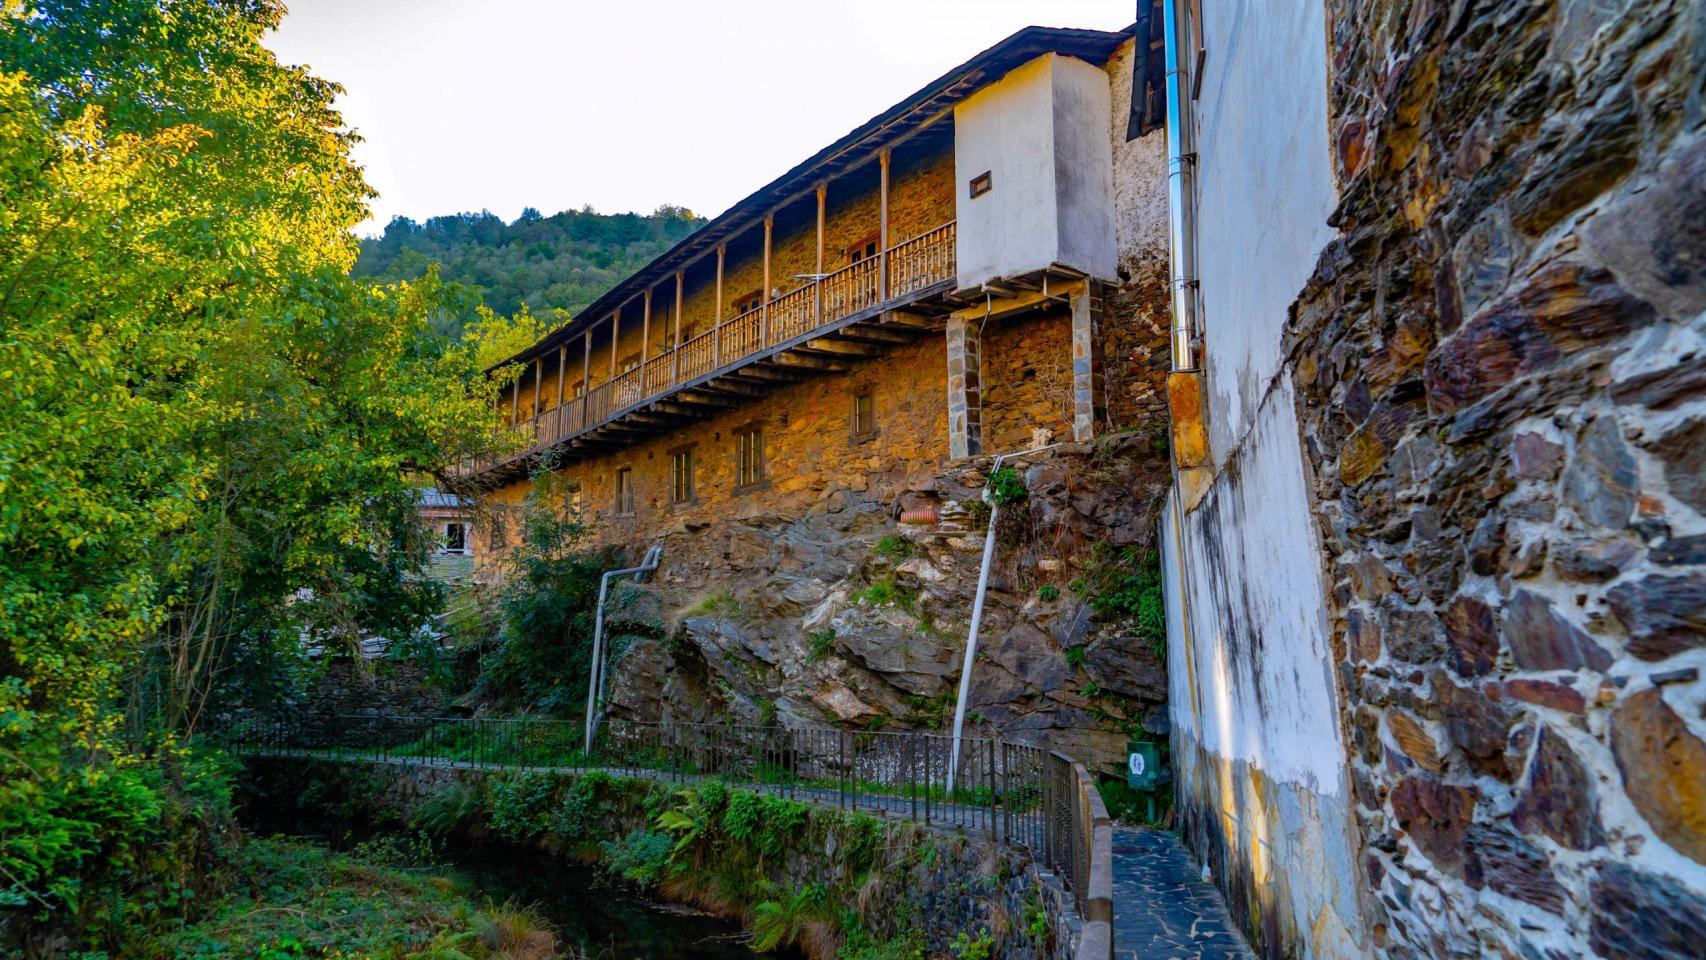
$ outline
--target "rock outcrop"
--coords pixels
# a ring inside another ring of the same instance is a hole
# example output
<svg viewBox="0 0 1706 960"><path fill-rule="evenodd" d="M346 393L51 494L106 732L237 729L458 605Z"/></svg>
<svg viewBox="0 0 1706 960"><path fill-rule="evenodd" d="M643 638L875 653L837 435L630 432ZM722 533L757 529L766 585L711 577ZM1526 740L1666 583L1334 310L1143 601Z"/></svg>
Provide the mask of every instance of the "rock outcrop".
<svg viewBox="0 0 1706 960"><path fill-rule="evenodd" d="M848 489L799 516L767 515L678 530L663 538L665 560L656 586L670 615L667 640L640 643L625 654L614 672L613 712L616 716L930 729L950 726L990 511L980 497L991 462L982 457L908 488L890 502L871 501ZM1027 495L1002 511L968 706L969 728L1050 746L1094 762L1116 764L1129 733L1165 734L1166 669L1160 646L1129 620L1096 613L1086 572L1122 556L1142 564L1154 545L1157 506L1166 484L1166 454L1150 436L1125 432L1089 445L1065 444L1019 467ZM900 523L902 513L936 522Z"/></svg>

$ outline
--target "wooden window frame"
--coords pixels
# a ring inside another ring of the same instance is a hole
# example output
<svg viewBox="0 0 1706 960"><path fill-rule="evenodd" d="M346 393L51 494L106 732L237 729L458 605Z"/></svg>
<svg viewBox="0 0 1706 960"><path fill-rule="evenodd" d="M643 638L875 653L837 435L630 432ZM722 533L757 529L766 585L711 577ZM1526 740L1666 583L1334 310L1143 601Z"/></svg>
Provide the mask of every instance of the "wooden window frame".
<svg viewBox="0 0 1706 960"><path fill-rule="evenodd" d="M731 302L732 315L737 317L763 305L764 301L764 290L756 288L751 291L738 297L733 298ZM743 308L743 304L749 304Z"/></svg>
<svg viewBox="0 0 1706 960"><path fill-rule="evenodd" d="M681 506L697 503L696 458L695 446L690 444L668 450L670 458L670 483L669 492L672 505ZM681 469L685 463L685 476Z"/></svg>
<svg viewBox="0 0 1706 960"><path fill-rule="evenodd" d="M614 495L613 514L618 517L630 517L635 515L637 498L634 482L634 471L631 465L616 467L614 477Z"/></svg>
<svg viewBox="0 0 1706 960"><path fill-rule="evenodd" d="M874 388L869 386L854 387L850 400L850 435L854 443L866 442L875 438L878 434ZM869 402L869 422L861 430L860 415L860 403L862 399Z"/></svg>
<svg viewBox="0 0 1706 960"><path fill-rule="evenodd" d="M767 484L767 460L765 446L765 425L761 422L753 422L734 429L735 449L735 493L744 493L764 488ZM750 478L748 477L746 452L742 448L747 437L753 437L752 469Z"/></svg>
<svg viewBox="0 0 1706 960"><path fill-rule="evenodd" d="M866 259L872 259L880 255L882 251L880 246L881 236L879 232L874 232L847 246L843 250L849 264L860 262ZM864 252L867 248L871 251L867 256ZM855 251L859 252L860 256L854 257Z"/></svg>
<svg viewBox="0 0 1706 960"><path fill-rule="evenodd" d="M987 170L982 173L972 177L968 183L969 199L976 199L990 193L993 189L993 180L992 171Z"/></svg>
<svg viewBox="0 0 1706 960"><path fill-rule="evenodd" d="M471 552L469 547L470 541L470 532L466 521L460 520L449 520L444 525L444 533L442 545L440 552L447 554L465 555ZM452 547L452 533L454 529L459 535L460 545Z"/></svg>

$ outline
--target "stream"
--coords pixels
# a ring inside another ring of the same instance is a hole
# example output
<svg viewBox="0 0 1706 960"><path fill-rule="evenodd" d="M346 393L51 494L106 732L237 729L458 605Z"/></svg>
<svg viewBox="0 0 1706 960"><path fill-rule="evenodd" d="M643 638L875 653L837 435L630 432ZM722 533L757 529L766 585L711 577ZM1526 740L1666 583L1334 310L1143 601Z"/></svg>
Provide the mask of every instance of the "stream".
<svg viewBox="0 0 1706 960"><path fill-rule="evenodd" d="M561 957L591 960L756 960L797 960L798 954L785 951L760 955L751 949L740 926L692 908L653 901L603 875L596 867L569 862L532 848L499 843L449 841L437 851L437 860L464 878L476 899L531 907L553 928ZM380 836L405 837L359 824L301 820L273 815L248 824L262 832L293 835L348 852L358 842Z"/></svg>

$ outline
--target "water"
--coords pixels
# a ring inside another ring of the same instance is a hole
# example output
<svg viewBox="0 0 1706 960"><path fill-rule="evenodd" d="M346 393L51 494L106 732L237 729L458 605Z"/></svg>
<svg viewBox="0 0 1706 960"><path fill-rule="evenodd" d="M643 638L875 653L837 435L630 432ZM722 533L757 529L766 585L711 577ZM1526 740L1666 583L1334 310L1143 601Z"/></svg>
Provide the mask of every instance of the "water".
<svg viewBox="0 0 1706 960"><path fill-rule="evenodd" d="M748 948L738 926L693 910L654 903L637 897L632 890L605 880L595 869L568 862L527 848L490 844L463 844L447 850L449 861L485 896L494 901L532 905L556 930L559 948L573 956L577 950L593 960L749 960L761 956ZM785 954L767 954L772 959Z"/></svg>
<svg viewBox="0 0 1706 960"><path fill-rule="evenodd" d="M627 886L609 880L595 868L571 862L531 848L505 844L450 841L436 857L466 880L474 899L532 907L555 932L560 956L598 960L757 960L797 960L798 954L783 952L760 955L749 948L740 926L699 911L646 899ZM298 835L346 851L357 842L386 834L366 825L300 818L274 808L267 815L248 810L249 826L262 832Z"/></svg>

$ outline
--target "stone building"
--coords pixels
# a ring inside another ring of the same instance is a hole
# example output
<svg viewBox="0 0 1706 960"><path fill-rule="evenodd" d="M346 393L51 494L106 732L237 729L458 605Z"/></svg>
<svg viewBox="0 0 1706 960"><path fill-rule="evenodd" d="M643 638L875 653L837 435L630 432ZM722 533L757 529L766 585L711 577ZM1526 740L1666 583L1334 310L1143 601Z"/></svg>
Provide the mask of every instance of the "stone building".
<svg viewBox="0 0 1706 960"><path fill-rule="evenodd" d="M1177 472L1165 519L1173 751L1184 830L1266 956L1702 957L1706 945L1706 495L1706 6L1696 0L1638 2L1350 0L1298 5L1169 0L1149 20L1170 79L1132 131L1171 139L1176 338L1170 382Z"/></svg>
<svg viewBox="0 0 1706 960"><path fill-rule="evenodd" d="M480 464L472 479L486 488L488 560L516 541L514 517L544 471L564 480L592 543L624 548L634 561L652 544L664 550L655 582L671 643L640 643L613 671L617 713L935 727L951 707L983 536L977 507L991 454L1054 445L1052 452L1019 464L1034 495L992 578L972 701L974 721L1116 766L1131 729L1164 730L1165 671L1149 641L1095 617L1067 588L1092 550L1152 548L1165 467L1165 192L1159 140L1125 141L1134 45L1129 33L1030 27L983 51L757 190L499 369L517 372L500 403L532 443L505 460Z"/></svg>

